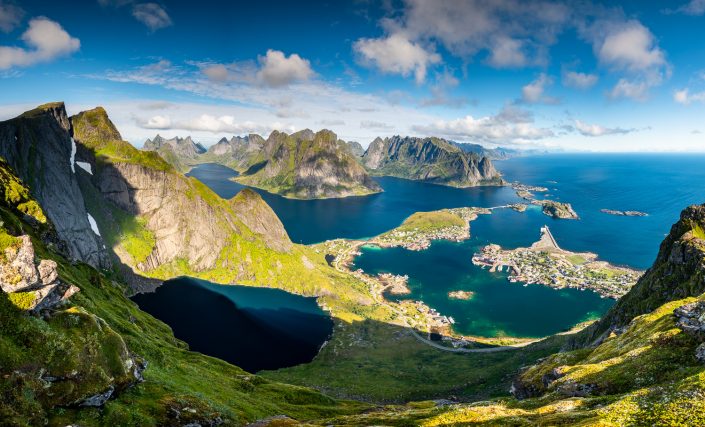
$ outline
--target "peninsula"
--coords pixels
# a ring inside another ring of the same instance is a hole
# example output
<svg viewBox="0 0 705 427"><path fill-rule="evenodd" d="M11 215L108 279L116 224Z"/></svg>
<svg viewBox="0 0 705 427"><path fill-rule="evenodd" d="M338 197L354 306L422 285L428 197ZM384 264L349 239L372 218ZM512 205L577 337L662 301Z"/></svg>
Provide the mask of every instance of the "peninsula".
<svg viewBox="0 0 705 427"><path fill-rule="evenodd" d="M604 297L617 299L628 292L641 276L642 272L628 268L615 266L603 261L597 261L597 255L590 253L576 253L564 250L559 247L548 226L543 226L540 239L529 247L506 250L495 244L486 245L479 253L475 254L472 259L473 264L483 267L489 267L492 271L501 270L506 266L510 272L509 281L514 282L523 282L527 284L540 284L556 289L571 288L594 291Z"/></svg>

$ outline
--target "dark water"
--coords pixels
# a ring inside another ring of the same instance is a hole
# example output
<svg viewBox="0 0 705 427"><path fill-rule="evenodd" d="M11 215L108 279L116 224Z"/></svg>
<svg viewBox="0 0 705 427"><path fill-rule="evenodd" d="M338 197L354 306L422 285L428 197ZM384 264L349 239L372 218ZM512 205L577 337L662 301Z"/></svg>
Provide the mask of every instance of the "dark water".
<svg viewBox="0 0 705 427"><path fill-rule="evenodd" d="M192 350L223 359L251 372L287 367L311 361L332 331L332 320L318 306L313 298L307 298L274 289L227 285L218 285L192 278L179 278L166 282L153 293L136 295L132 298L142 309L171 326L176 337L188 343Z"/></svg>
<svg viewBox="0 0 705 427"><path fill-rule="evenodd" d="M512 189L504 188L482 187L466 189L454 188L388 177L376 178L385 191L375 195L337 199L313 200L292 200L254 188L272 208L282 221L292 241L305 244L315 243L336 238L362 238L374 236L397 226L407 217L415 212L466 206L480 206L487 207L505 204L516 199ZM217 164L205 164L194 167L188 174L197 178L222 197L228 199L246 187L228 179L237 175L235 171Z"/></svg>

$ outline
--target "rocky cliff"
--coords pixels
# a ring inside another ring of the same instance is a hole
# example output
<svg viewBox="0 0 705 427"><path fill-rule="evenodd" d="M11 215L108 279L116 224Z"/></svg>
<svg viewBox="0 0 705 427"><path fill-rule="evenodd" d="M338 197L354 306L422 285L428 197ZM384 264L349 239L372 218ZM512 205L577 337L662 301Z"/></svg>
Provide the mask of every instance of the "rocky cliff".
<svg viewBox="0 0 705 427"><path fill-rule="evenodd" d="M272 132L259 153L251 162L252 166L238 178L240 182L288 197L306 199L340 197L369 194L381 191L380 187L368 174L349 151L340 147L336 134L328 130L322 130L314 134L311 130L304 130L291 135L276 131Z"/></svg>
<svg viewBox="0 0 705 427"><path fill-rule="evenodd" d="M120 261L141 273L149 272L167 264L185 261L191 270L200 271L215 268L224 248L231 243L233 236L260 242L270 249L284 252L291 248L291 243L281 223L264 201L258 196L250 194L225 202L195 178L188 178L178 173L158 156L134 149L129 143L124 142L102 107L75 115L71 119L76 143L82 149L78 152L92 167L94 172L82 185L94 217L108 239Z"/></svg>
<svg viewBox="0 0 705 427"><path fill-rule="evenodd" d="M244 171L251 165L251 161L264 146L265 140L260 136L256 134L251 134L243 137L235 136L230 139L223 138L217 143L209 148L207 152L199 157L201 162L210 162L222 164L240 172Z"/></svg>
<svg viewBox="0 0 705 427"><path fill-rule="evenodd" d="M171 149L178 157L189 159L195 159L197 156L206 152L206 148L202 144L194 142L189 135L185 138L175 137L170 139L166 139L157 134L154 139L148 139L144 142L143 149L147 150L158 151L166 149Z"/></svg>
<svg viewBox="0 0 705 427"><path fill-rule="evenodd" d="M682 211L679 221L672 226L668 235L661 244L656 260L630 291L618 301L602 319L576 338L574 346L585 345L603 339L613 332L619 333L634 317L651 311L669 301L699 295L705 292L705 231L705 205L693 205Z"/></svg>
<svg viewBox="0 0 705 427"><path fill-rule="evenodd" d="M395 136L387 139L376 138L370 145L364 154L362 160L364 165L375 175L385 175L417 180L458 187L467 187L481 185L501 185L501 176L495 169L489 158L466 152L445 140L438 138L420 138Z"/></svg>
<svg viewBox="0 0 705 427"><path fill-rule="evenodd" d="M0 123L0 154L29 187L33 197L38 201L55 227L59 237L65 244L69 256L97 267L108 268L111 264L101 236L95 232L91 224L92 219L87 214L83 197L78 184L78 177L88 172L83 168L84 164L76 161L77 148L73 138L73 127L68 117L63 103L51 103L36 108L10 120Z"/></svg>

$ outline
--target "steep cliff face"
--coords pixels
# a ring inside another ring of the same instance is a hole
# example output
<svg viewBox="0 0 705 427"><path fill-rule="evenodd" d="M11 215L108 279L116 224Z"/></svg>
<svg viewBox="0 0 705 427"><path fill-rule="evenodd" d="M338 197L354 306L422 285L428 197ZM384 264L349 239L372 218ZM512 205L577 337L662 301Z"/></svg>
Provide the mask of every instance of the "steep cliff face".
<svg viewBox="0 0 705 427"><path fill-rule="evenodd" d="M373 174L394 176L408 179L421 180L439 184L461 187L466 187L480 185L496 185L501 184L501 176L495 169L490 159L473 153L468 153L440 138L418 138L397 136L385 139L377 138L372 142L363 156L362 162Z"/></svg>
<svg viewBox="0 0 705 427"><path fill-rule="evenodd" d="M157 134L154 139L147 139L143 145L143 149L148 150L157 151L169 149L173 151L179 158L193 159L197 158L197 156L206 152L205 148L202 144L194 142L190 136L183 138L177 137L169 139L166 139Z"/></svg>
<svg viewBox="0 0 705 427"><path fill-rule="evenodd" d="M96 267L107 268L111 265L102 237L96 233L91 225L92 220L87 214L83 197L78 184L78 176L88 173L76 159L76 146L72 137L73 129L68 117L63 102L43 105L16 118L0 123L0 154L29 187L33 197L43 206L45 213L54 225L60 239L64 242L70 257L86 262Z"/></svg>
<svg viewBox="0 0 705 427"><path fill-rule="evenodd" d="M222 251L231 241L233 235L252 240L260 240L272 250L286 251L292 246L281 223L261 199L250 197L236 198L228 202L219 198L200 182L177 173L158 157L149 156L141 160L142 152L121 140L119 133L100 129L115 129L104 110L99 108L70 118L75 130L75 139L78 145L86 149L86 156L95 155L89 162L95 165L95 171L84 191L90 199L98 222L111 237L110 241L122 262L142 272L154 270L166 264L183 261L193 270L198 271L215 268ZM256 229L248 229L247 223L257 225ZM256 219L248 218L250 214L260 216Z"/></svg>
<svg viewBox="0 0 705 427"><path fill-rule="evenodd" d="M369 194L381 191L380 187L354 158L348 150L342 149L335 134L327 129L313 134L309 129L290 135L275 131L270 135L258 156L251 162L252 166L240 177L238 181L292 198L327 198Z"/></svg>
<svg viewBox="0 0 705 427"><path fill-rule="evenodd" d="M612 332L620 332L634 317L651 311L667 302L692 296L697 296L705 292L705 231L705 205L693 205L682 211L679 221L675 223L661 245L656 260L652 266L629 292L619 300L601 320L578 336L574 344L576 346L584 345L603 338Z"/></svg>

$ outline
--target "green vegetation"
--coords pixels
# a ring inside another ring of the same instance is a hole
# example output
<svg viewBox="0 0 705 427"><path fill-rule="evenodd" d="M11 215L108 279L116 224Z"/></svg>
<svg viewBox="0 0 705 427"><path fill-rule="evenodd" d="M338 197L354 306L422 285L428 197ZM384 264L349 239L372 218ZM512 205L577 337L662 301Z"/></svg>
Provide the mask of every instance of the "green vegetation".
<svg viewBox="0 0 705 427"><path fill-rule="evenodd" d="M705 240L705 230L699 225L701 224L694 224L692 230L693 236L699 239Z"/></svg>
<svg viewBox="0 0 705 427"><path fill-rule="evenodd" d="M29 310L32 306L35 301L36 297L34 292L16 292L8 295L8 299L18 308L22 310Z"/></svg>
<svg viewBox="0 0 705 427"><path fill-rule="evenodd" d="M587 261L584 257L578 254L573 254L575 255L570 255L566 257L566 259L575 265L581 265L586 263Z"/></svg>
<svg viewBox="0 0 705 427"><path fill-rule="evenodd" d="M424 212L417 212L408 217L396 230L405 231L412 231L416 230L423 231L433 231L453 226L464 227L467 222L457 215L445 210L438 210L440 211Z"/></svg>
<svg viewBox="0 0 705 427"><path fill-rule="evenodd" d="M109 119L105 110L101 106L91 110L82 112L71 118L75 139L94 152L96 159L103 162L120 162L138 164L160 171L171 171L175 168L159 156L156 152L138 150L128 142L123 141L118 131Z"/></svg>
<svg viewBox="0 0 705 427"><path fill-rule="evenodd" d="M12 172L9 166L4 159L0 158L0 184L2 187L2 196L5 205L33 218L40 223L44 224L47 220L43 211L37 202L30 197L29 190Z"/></svg>
<svg viewBox="0 0 705 427"><path fill-rule="evenodd" d="M527 425L604 426L645 425L692 426L705 424L705 401L702 397L705 386L705 367L694 358L696 342L675 326L673 312L675 308L693 299L670 302L648 314L634 319L623 334L610 337L597 347L555 354L524 371L520 377L520 386L540 396L522 400L503 398L482 402L438 407L432 401L385 407L363 414L326 419L312 424L379 425L418 425L429 426L452 425Z"/></svg>

